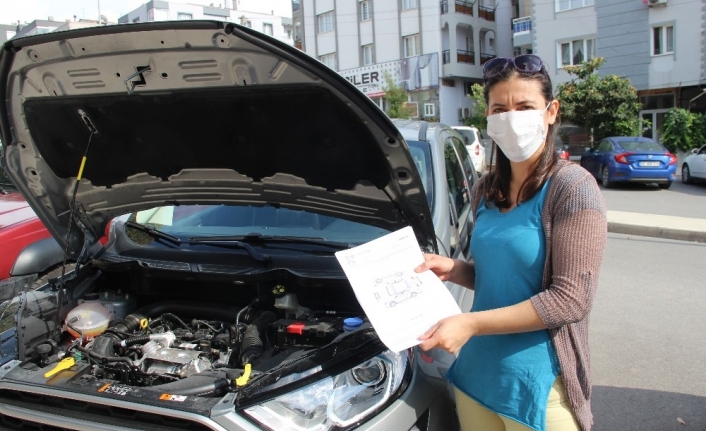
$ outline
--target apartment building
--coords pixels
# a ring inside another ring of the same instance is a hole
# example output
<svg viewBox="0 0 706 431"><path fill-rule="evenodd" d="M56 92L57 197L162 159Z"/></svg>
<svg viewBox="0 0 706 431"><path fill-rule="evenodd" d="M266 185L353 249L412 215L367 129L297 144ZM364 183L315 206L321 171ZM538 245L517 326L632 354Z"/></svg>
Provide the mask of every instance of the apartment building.
<svg viewBox="0 0 706 431"><path fill-rule="evenodd" d="M528 3L518 5L513 23L513 44L516 52L533 52L541 56L546 63L554 85L571 79L564 67L598 56L606 58L605 64L597 71L601 75L614 74L629 79L637 91L644 108L639 115L652 123L652 130L646 134L656 137L664 121L664 114L672 107L689 108L693 111L706 112L706 97L701 97L706 83L706 66L704 32L706 25L706 2L691 0L534 0Z"/></svg>
<svg viewBox="0 0 706 431"><path fill-rule="evenodd" d="M388 108L385 97L385 77L389 76L395 84L406 88L413 118L435 120L451 125L461 124L464 118L472 114L472 102L467 96L471 83L482 81L481 65L498 54L495 44L497 4L494 0L459 1L447 0L358 0L354 1L318 0L294 0L293 5L293 24L295 45L342 75L384 109Z"/></svg>
<svg viewBox="0 0 706 431"><path fill-rule="evenodd" d="M213 20L234 22L252 28L289 44L293 44L292 33L292 13L291 0L223 0L215 3L199 4L197 0L190 2L183 2L154 0L145 3L136 9L119 18L118 23L132 23L154 21L181 20Z"/></svg>

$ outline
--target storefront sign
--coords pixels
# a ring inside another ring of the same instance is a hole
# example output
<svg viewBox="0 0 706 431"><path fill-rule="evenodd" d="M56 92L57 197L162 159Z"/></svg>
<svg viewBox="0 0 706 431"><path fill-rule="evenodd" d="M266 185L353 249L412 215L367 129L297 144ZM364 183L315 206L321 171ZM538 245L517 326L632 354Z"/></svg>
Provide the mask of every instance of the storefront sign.
<svg viewBox="0 0 706 431"><path fill-rule="evenodd" d="M376 64L359 68L340 71L341 75L369 97L383 97L386 78L386 74L390 76L395 84L409 91L417 91L438 88L439 78L439 65L437 52L420 56L407 58L390 62Z"/></svg>

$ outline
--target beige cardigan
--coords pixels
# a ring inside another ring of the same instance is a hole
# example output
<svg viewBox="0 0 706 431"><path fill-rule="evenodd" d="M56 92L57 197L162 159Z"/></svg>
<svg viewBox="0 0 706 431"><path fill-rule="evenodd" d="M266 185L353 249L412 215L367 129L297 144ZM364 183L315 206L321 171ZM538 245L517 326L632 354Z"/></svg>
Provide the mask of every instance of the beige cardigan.
<svg viewBox="0 0 706 431"><path fill-rule="evenodd" d="M543 276L543 291L530 299L543 322L547 325L558 357L567 394L577 419L583 431L590 431L593 421L590 404L591 390L591 373L588 334L589 315L597 287L600 269L607 236L606 206L602 195L593 176L580 166L561 160L552 172L551 179L542 210L542 222L546 243L546 253ZM485 178L481 178L472 189L472 208L475 215L482 196L478 189Z"/></svg>

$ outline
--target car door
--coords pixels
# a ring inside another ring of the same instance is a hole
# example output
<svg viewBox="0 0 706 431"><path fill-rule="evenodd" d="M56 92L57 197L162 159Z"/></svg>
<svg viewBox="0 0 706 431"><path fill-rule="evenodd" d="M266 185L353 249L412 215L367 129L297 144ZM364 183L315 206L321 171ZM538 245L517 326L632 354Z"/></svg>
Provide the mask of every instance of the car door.
<svg viewBox="0 0 706 431"><path fill-rule="evenodd" d="M582 158L582 166L592 174L596 177L598 175L596 165L597 167L597 155L598 149L602 141L597 142L589 151L585 152Z"/></svg>
<svg viewBox="0 0 706 431"><path fill-rule="evenodd" d="M702 178L706 178L706 144L700 148L698 152L693 158L694 160L690 163L691 173L692 176L696 176Z"/></svg>
<svg viewBox="0 0 706 431"><path fill-rule="evenodd" d="M470 213L470 196L469 181L460 158L455 148L457 144L463 145L461 141L456 138L449 133L444 140L444 152L446 171L446 176L449 192L449 203L452 221L456 232L452 237L450 255L455 258L460 256L467 248L470 231L469 221Z"/></svg>
<svg viewBox="0 0 706 431"><path fill-rule="evenodd" d="M464 145L462 140L459 137L451 135L450 137L459 158L467 179L467 187L470 197L470 192L478 179L479 178L472 157L468 151L468 147ZM467 219L468 226L467 233L461 233L462 241L466 241L466 245L464 248L464 253L466 257L470 257L470 239L473 228L473 215L469 209Z"/></svg>

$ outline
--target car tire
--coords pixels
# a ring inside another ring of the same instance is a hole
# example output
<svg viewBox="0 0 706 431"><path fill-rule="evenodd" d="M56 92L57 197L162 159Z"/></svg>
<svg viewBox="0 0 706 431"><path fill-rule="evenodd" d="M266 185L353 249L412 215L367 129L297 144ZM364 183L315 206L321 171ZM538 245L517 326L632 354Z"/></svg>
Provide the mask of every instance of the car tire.
<svg viewBox="0 0 706 431"><path fill-rule="evenodd" d="M33 283L30 290L34 290L48 283L52 279L60 277L62 273L62 264L57 266L53 267L41 274ZM67 263L66 266L65 273L72 271L75 267L75 263Z"/></svg>
<svg viewBox="0 0 706 431"><path fill-rule="evenodd" d="M671 186L672 185L672 181L670 181L666 183L659 183L658 186L661 189L669 189Z"/></svg>
<svg viewBox="0 0 706 431"><path fill-rule="evenodd" d="M688 184L692 184L693 183L693 179L690 174L690 170L687 164L682 165L681 179L682 183Z"/></svg>
<svg viewBox="0 0 706 431"><path fill-rule="evenodd" d="M609 174L608 167L606 166L605 165L601 171L601 183L604 188L610 188L613 186L613 182L609 180Z"/></svg>

